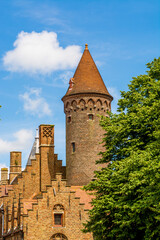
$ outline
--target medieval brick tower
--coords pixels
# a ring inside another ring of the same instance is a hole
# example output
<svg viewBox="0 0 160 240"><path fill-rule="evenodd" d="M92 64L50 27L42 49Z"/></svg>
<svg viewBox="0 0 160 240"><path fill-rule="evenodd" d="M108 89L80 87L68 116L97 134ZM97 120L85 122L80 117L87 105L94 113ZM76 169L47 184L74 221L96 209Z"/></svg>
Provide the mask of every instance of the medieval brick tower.
<svg viewBox="0 0 160 240"><path fill-rule="evenodd" d="M90 180L92 180L94 176L94 171L99 168L95 163L99 157L97 154L104 148L99 143L102 139L104 133L102 128L100 127L99 122L100 119L98 115L107 115L107 110L111 111L111 102L113 98L109 93L95 64L90 53L88 49L88 45L86 43L85 48L82 56L74 75L70 80L68 89L66 95L61 99L64 103L64 111L66 115L66 163L67 183L70 185L79 186L88 184Z"/></svg>

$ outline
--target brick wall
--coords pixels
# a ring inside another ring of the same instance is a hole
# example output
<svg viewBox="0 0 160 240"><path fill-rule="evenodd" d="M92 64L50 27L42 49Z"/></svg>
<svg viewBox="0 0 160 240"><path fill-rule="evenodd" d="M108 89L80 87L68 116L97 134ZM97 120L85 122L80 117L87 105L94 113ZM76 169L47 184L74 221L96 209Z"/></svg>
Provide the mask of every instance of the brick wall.
<svg viewBox="0 0 160 240"><path fill-rule="evenodd" d="M68 185L85 185L89 183L94 177L94 171L102 167L101 165L96 165L95 162L100 158L98 155L99 152L104 150L102 144L99 144L102 140L104 132L100 125L99 126L100 115L107 116L107 110L111 111L110 110L110 99L106 96L95 94L89 94L85 95L80 95L70 96L66 98L65 97L64 108L66 115L66 162L67 170L66 168L67 180ZM75 153L73 150L73 144L75 144Z"/></svg>

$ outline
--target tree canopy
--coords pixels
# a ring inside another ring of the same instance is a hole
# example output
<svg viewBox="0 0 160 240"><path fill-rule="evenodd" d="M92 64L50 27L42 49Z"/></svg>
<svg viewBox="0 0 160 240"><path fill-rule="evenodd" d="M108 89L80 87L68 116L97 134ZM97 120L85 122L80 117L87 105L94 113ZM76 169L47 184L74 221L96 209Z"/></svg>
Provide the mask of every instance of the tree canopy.
<svg viewBox="0 0 160 240"><path fill-rule="evenodd" d="M95 193L95 197L92 201L93 208L89 213L89 220L85 225L84 232L93 232L95 240L110 239L160 239L160 57L147 64L148 71L143 75L134 78L129 85L129 91L121 91L121 98L118 103L118 114L109 113L110 117L102 117L100 124L106 131L103 141L106 149L102 154L102 159L98 162L109 164L106 168L96 172L96 179L84 188Z"/></svg>

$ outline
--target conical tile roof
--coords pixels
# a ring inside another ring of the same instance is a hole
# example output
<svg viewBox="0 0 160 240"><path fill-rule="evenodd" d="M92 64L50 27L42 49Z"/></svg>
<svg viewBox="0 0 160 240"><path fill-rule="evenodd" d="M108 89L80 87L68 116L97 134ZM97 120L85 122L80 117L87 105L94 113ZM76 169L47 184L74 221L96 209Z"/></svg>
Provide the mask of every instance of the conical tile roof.
<svg viewBox="0 0 160 240"><path fill-rule="evenodd" d="M82 56L74 75L73 78L71 78L69 83L70 85L65 96L69 96L74 94L85 93L94 93L103 94L107 95L112 98L112 97L109 93L98 70L96 65L88 49L88 45L86 43L85 48L85 49Z"/></svg>

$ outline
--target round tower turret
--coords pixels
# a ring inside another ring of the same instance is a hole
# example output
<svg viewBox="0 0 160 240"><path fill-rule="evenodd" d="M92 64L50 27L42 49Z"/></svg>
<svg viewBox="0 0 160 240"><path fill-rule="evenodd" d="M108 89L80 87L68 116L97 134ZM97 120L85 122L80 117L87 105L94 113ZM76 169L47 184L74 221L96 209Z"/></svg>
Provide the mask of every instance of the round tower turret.
<svg viewBox="0 0 160 240"><path fill-rule="evenodd" d="M109 93L97 68L88 49L87 43L86 46L78 66L73 77L69 82L69 87L66 94L62 99L64 103L64 111L66 115L66 171L67 181L69 185L75 185L79 186L88 184L92 180L94 176L94 171L98 169L101 166L94 164L99 158L98 153L104 150L102 144L99 144L102 140L104 132L99 123L100 117L97 115L102 115L106 116L108 110L111 111L111 102L113 98Z"/></svg>

